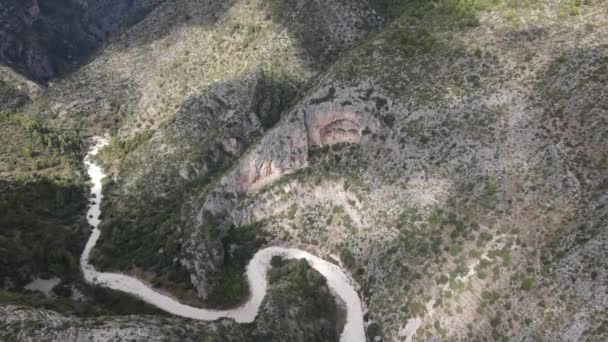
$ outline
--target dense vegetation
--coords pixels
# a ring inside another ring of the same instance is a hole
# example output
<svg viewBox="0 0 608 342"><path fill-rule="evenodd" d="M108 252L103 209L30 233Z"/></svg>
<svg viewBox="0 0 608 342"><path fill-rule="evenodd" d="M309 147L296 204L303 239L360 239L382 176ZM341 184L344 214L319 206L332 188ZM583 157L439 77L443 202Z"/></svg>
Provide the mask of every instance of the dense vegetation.
<svg viewBox="0 0 608 342"><path fill-rule="evenodd" d="M0 244L0 273L4 275L0 282L9 279L14 286L22 286L36 276L50 277L57 276L63 279L71 279L78 276L78 259L88 235L88 230L84 221L85 198L82 184L67 182L63 183L45 179L36 182L22 183L0 182Z"/></svg>
<svg viewBox="0 0 608 342"><path fill-rule="evenodd" d="M29 98L26 93L25 93L11 82L6 80L3 80L0 76L0 111L12 111L22 106L28 102Z"/></svg>
<svg viewBox="0 0 608 342"><path fill-rule="evenodd" d="M5 275L0 282L7 282L15 287L21 286L35 276L58 276L69 280L78 274L78 257L86 240L87 230L83 215L86 202L86 190L80 164L83 151L81 140L77 132L64 132L52 130L36 120L22 116L0 113L0 173L3 179L0 183L0 273Z"/></svg>
<svg viewBox="0 0 608 342"><path fill-rule="evenodd" d="M17 114L0 113L0 223L0 302L46 308L69 314L86 315L156 313L155 309L130 296L102 288L86 286L80 278L79 258L90 231L86 223L85 213L87 201L88 187L85 181L82 161L85 151L83 143L84 138L76 131L65 131L53 129L40 120ZM62 282L54 288L52 296L48 298L40 293L26 291L22 287L36 277L46 279L57 276ZM89 298L88 302L77 301L71 297L77 291Z"/></svg>
<svg viewBox="0 0 608 342"><path fill-rule="evenodd" d="M192 289L188 274L178 261L168 256L177 255L181 252L181 242L179 238L179 213L178 200L172 197L156 198L151 196L132 200L138 203L130 207L135 210L127 215L122 215L122 211L114 211L110 201L103 201L102 206L103 221L100 228L104 232L92 254L92 262L102 270L125 270L133 272L137 270L145 270L152 271L159 276L148 279L154 286L165 286L169 283L178 284L183 290ZM115 186L112 181L107 181L104 185L104 194L111 196Z"/></svg>
<svg viewBox="0 0 608 342"><path fill-rule="evenodd" d="M6 180L20 180L24 181L43 178L64 179L70 181L81 180L82 160L84 153L83 139L77 130L70 131L50 128L38 119L12 113L0 112L0 176Z"/></svg>
<svg viewBox="0 0 608 342"><path fill-rule="evenodd" d="M222 240L224 252L224 263L217 273L211 276L213 286L210 291L208 303L213 306L233 306L247 299L249 289L245 271L247 265L257 251L265 242L265 237L260 228L265 223L261 222L257 222L251 225L230 229Z"/></svg>
<svg viewBox="0 0 608 342"><path fill-rule="evenodd" d="M305 259L287 261L277 256L271 260L272 267L269 271L268 276L269 284L271 289L269 294L277 304L276 309L281 317L288 317L286 321L296 327L278 327L282 331L298 330L307 332L307 341L337 341L342 330L342 316L335 299L327 286L325 278L310 266Z"/></svg>
<svg viewBox="0 0 608 342"><path fill-rule="evenodd" d="M116 181L108 178L103 185L105 199L102 205L101 237L92 253L92 262L102 270L118 270L136 274L156 287L171 290L181 299L193 305L203 305L194 293L189 274L181 263L180 258L183 254L183 231L185 224L182 217L181 196L188 191L204 188L231 164L231 158L223 157L216 160L206 160L210 168L196 179L185 183L178 183L161 196L156 193L146 192L138 192L137 196L123 197L121 190L121 177ZM108 147L102 150L97 158L109 174L121 174L138 167L138 154L143 150L148 150L152 132L146 131L129 138L112 138Z"/></svg>

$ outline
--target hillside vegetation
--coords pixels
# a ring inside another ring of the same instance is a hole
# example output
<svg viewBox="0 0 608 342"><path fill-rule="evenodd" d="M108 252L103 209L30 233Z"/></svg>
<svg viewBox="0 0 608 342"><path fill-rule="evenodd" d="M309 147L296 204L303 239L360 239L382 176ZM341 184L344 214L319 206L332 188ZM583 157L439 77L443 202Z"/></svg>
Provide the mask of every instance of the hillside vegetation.
<svg viewBox="0 0 608 342"><path fill-rule="evenodd" d="M69 279L82 230L82 170L83 136L109 134L112 141L97 157L109 176L104 185L102 234L92 258L98 268L129 273L193 306L231 307L246 299L245 266L257 249L272 245L294 246L340 263L352 273L365 306L366 332L372 341L600 341L608 339L607 293L608 205L608 3L604 0L553 0L531 1L491 0L237 0L163 1L122 28L90 62L39 90L27 88L18 76L0 73L0 94L25 94L22 101L1 101L2 106L25 115L3 115L0 173L11 191L1 193L0 209L15 214L5 240L6 270L22 283L42 271ZM191 331L157 334L170 340L181 334L193 340L196 328L211 339L274 340L337 339L342 314L327 295L323 281L302 262L273 261L276 268L270 272L271 294L254 325L237 326L230 322L200 323ZM136 324L151 336L177 322L147 317ZM51 256L25 244L32 240L63 248ZM66 229L46 235L24 235L35 225ZM14 255L31 255L25 262ZM83 331L94 331L89 321ZM273 314L282 318L273 326Z"/></svg>

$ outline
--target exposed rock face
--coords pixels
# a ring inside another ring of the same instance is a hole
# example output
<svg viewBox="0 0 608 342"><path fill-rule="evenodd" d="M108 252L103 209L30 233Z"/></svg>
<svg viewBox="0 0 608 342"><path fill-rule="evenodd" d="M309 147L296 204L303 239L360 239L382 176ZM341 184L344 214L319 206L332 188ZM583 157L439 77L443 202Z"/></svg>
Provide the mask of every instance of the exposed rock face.
<svg viewBox="0 0 608 342"><path fill-rule="evenodd" d="M86 342L90 341L99 342L122 340L145 342L177 341L192 342L203 340L208 341L220 341L239 342L246 341L247 332L239 330L238 324L225 320L214 323L188 321L177 318L173 318L149 316L124 316L120 318L116 316L98 317L100 319L75 317L70 315L63 315L54 311L15 306L1 306L0 311L0 340L4 341L13 340L28 342ZM35 329L25 328L32 324L37 324Z"/></svg>
<svg viewBox="0 0 608 342"><path fill-rule="evenodd" d="M235 191L247 191L264 185L276 179L282 175L302 168L307 166L308 144L307 133L302 121L301 115L297 115L296 121L287 123L271 131L258 147L248 156L241 161L238 168L233 172L233 176L228 178L227 182L232 182Z"/></svg>
<svg viewBox="0 0 608 342"><path fill-rule="evenodd" d="M594 333L599 334L603 333L605 338L607 333L605 329L608 319L608 313L606 309L608 305L608 276L605 271L608 267L608 261L605 256L608 246L608 211L606 205L608 201L608 197L605 193L597 202L601 203L595 208L590 208L587 222L581 223L577 222L575 229L557 242L563 251L555 265L555 283L548 289L543 289L542 294L548 298L547 292L551 291L565 294L565 298L576 306L576 314L570 319L565 319L565 324L561 325L557 331L551 332L551 338L557 340L562 339L568 341L585 340L586 336ZM560 307L560 300L551 297L549 304L550 308Z"/></svg>
<svg viewBox="0 0 608 342"><path fill-rule="evenodd" d="M346 143L359 144L361 140L363 130L355 113L337 109L332 104L327 108L321 108L313 114L307 117L307 128L309 146L313 147L320 146L330 146L339 143Z"/></svg>
<svg viewBox="0 0 608 342"><path fill-rule="evenodd" d="M195 255L193 263L188 263L188 267L194 270L192 278L199 294L204 298L207 293L206 274L222 265L222 246L209 237L204 228L209 225L209 215L213 216L214 228L220 230L243 221L242 216L249 217L246 221L250 222L255 219L246 213L250 210L235 210L237 197L227 197L222 194L249 192L258 190L283 176L297 171L309 166L309 154L314 148L328 147L338 144L364 144L368 142L369 133L377 131L382 124L378 119L365 109L376 104L377 98L370 95L377 92L372 83L363 83L355 86L346 84L321 86L318 91L306 98L298 108L290 113L273 129L268 132L253 151L242 157L236 167L220 181L218 188L205 198L195 221L196 227L186 249Z"/></svg>
<svg viewBox="0 0 608 342"><path fill-rule="evenodd" d="M283 175L302 169L308 165L308 156L310 149L343 143L352 144L360 144L364 138L364 134L377 129L380 124L365 108L375 104L370 98L358 97L359 93L374 92L373 84L369 83L354 87L343 86L338 91L332 86L322 87L301 106L287 117L279 126L268 133L252 153L242 159L233 174L224 181L232 191L246 192L257 189L277 179Z"/></svg>
<svg viewBox="0 0 608 342"><path fill-rule="evenodd" d="M0 62L33 79L44 81L62 74L72 69L96 51L116 30L128 18L133 18L143 11L151 9L160 0L112 1L78 0L43 1L33 0L7 0L0 3L0 22L4 23L0 31Z"/></svg>

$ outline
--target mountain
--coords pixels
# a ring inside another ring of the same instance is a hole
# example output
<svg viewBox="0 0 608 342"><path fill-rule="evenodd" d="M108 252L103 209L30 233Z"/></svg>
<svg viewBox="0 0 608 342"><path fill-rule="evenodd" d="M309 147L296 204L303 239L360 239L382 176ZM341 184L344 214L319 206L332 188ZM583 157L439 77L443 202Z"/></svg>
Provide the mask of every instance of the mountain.
<svg viewBox="0 0 608 342"><path fill-rule="evenodd" d="M106 170L100 239L91 256L97 269L130 274L192 306L226 308L245 301L249 293L244 269L256 250L273 245L296 247L340 264L353 275L365 312L367 338L371 341L509 340L602 341L608 337L607 253L608 249L608 8L605 1L367 0L241 0L111 1L2 2L0 97L2 146L0 213L13 219L1 221L0 254L4 256L0 324L4 340L56 341L109 340L115 335L136 340L337 341L343 322L342 306L308 265L291 262L277 266L259 317L250 325L231 321L195 322L166 315L128 296L87 285L78 274L77 258L86 240L84 174L81 161L90 136L109 134L111 143L95 159ZM37 277L58 277L71 294L48 298L22 290L25 284ZM62 250L48 256L41 251ZM73 297L79 291L87 301Z"/></svg>
<svg viewBox="0 0 608 342"><path fill-rule="evenodd" d="M5 0L0 3L0 16L3 26L0 36L2 40L0 47L0 63L13 67L18 72L35 80L42 81L61 76L72 70L80 63L88 58L123 26L132 26L157 4L159 0L100 1L80 0L56 0L51 2L34 0L19 1L15 0Z"/></svg>

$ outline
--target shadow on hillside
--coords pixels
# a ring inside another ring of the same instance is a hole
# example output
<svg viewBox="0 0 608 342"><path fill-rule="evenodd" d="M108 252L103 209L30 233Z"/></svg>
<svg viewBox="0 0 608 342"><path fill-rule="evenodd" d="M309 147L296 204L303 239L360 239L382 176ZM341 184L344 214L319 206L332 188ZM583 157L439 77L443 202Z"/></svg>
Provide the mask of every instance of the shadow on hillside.
<svg viewBox="0 0 608 342"><path fill-rule="evenodd" d="M300 56L308 60L315 69L323 70L339 57L340 53L352 45L361 35L378 26L381 21L365 3L355 4L346 4L340 1L321 2L312 0L262 0L251 5L253 11L259 11L267 20L271 20L285 29L287 33L308 56ZM224 23L231 8L243 0L236 0L221 2L210 0L199 2L183 2L177 5L173 2L166 2L160 5L154 13L132 28L117 45L118 48L144 47L185 27L196 26L212 29ZM234 26L246 25L247 17L235 18Z"/></svg>
<svg viewBox="0 0 608 342"><path fill-rule="evenodd" d="M133 47L144 47L164 38L173 32L189 26L198 26L208 28L212 28L220 22L236 0L222 1L209 0L195 1L178 0L176 1L163 1L154 10L149 13L142 14L142 16L128 24L129 29L118 40L117 48L127 50Z"/></svg>
<svg viewBox="0 0 608 342"><path fill-rule="evenodd" d="M150 3L142 1L114 1L85 8L66 0L63 5L40 3L41 15L31 26L11 25L14 34L24 40L8 45L3 62L21 73L34 79L43 81L73 72L85 63L119 30L128 29L116 42L117 48L144 47L185 26L213 27L225 19L225 14L240 0L224 1L205 0L196 2L155 0ZM462 22L474 23L476 19L471 6L457 0L402 1L388 0L372 0L368 2L346 3L340 1L322 2L310 0L263 0L257 7L266 17L284 28L302 50L307 52L307 57L317 70L323 70L338 58L341 52L349 48L365 33L380 27L382 20L375 12L391 20L405 16L420 17L439 11ZM24 58L19 53L30 48L43 58L38 59ZM20 13L13 13L14 18L25 16L26 10L22 8ZM17 45L24 45L27 49L15 49Z"/></svg>
<svg viewBox="0 0 608 342"><path fill-rule="evenodd" d="M114 0L84 5L74 0L63 0L20 3L14 0L8 0L7 10L0 15L1 20L6 23L3 37L5 41L0 48L0 61L17 72L35 81L45 81L63 76L77 69L84 64L122 27L133 25L153 9L161 0L134 0L130 1Z"/></svg>
<svg viewBox="0 0 608 342"><path fill-rule="evenodd" d="M86 285L81 277L79 259L91 231L86 222L85 217L87 206L87 190L84 185L73 181L51 179L40 177L26 182L0 180L0 275L0 305L9 304L32 306L80 316L147 314L166 315L162 311L133 297L120 292L99 287ZM59 277L62 281L54 287L51 298L36 292L24 290L24 286L35 278L47 279ZM86 297L87 301L71 298L79 293Z"/></svg>
<svg viewBox="0 0 608 342"><path fill-rule="evenodd" d="M58 182L44 178L28 183L5 181L0 181L0 261L0 272L3 276L1 282L8 281L20 287L33 278L40 275L49 277L54 276L70 279L78 275L78 260L85 243L88 231L84 219L86 197L83 188L74 183Z"/></svg>
<svg viewBox="0 0 608 342"><path fill-rule="evenodd" d="M240 79L221 81L189 97L181 104L174 117L168 122L167 129L169 133L185 141L190 141L208 136L210 131L224 124L228 128L236 126L256 126L257 122L252 121L252 117L246 117L247 114L253 114L263 129L268 129L274 126L303 92L301 82L280 71L274 72L260 71L242 75Z"/></svg>
<svg viewBox="0 0 608 342"><path fill-rule="evenodd" d="M19 88L15 87L1 79L0 80L0 111L9 111L13 112L21 108L30 101L30 98L26 92Z"/></svg>
<svg viewBox="0 0 608 342"><path fill-rule="evenodd" d="M307 52L315 69L324 70L339 58L342 52L354 45L364 34L380 27L381 20L365 2L349 4L342 2L323 1L273 0L265 0L259 8L266 13L266 17L285 28L292 39L297 42L300 48Z"/></svg>

